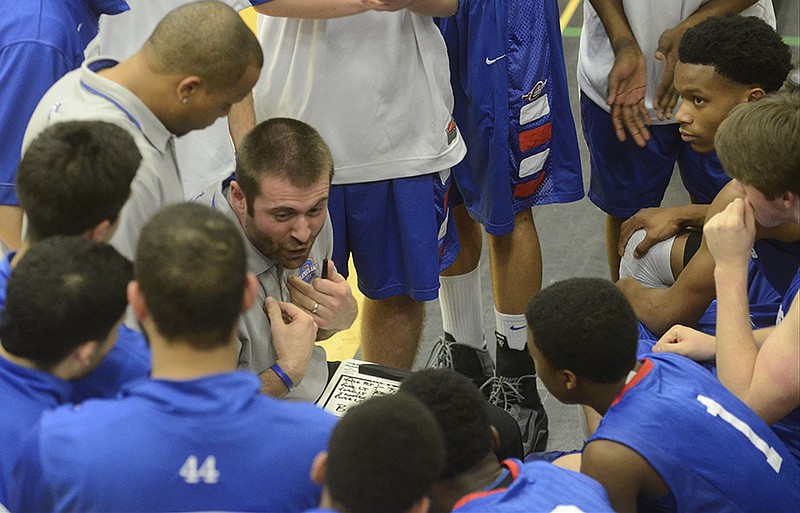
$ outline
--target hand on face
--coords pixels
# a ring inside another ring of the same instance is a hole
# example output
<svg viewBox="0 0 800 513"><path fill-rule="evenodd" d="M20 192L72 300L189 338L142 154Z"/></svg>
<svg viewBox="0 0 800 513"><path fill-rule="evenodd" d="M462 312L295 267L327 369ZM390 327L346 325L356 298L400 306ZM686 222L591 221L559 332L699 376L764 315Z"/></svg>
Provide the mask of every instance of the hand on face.
<svg viewBox="0 0 800 513"><path fill-rule="evenodd" d="M749 263L750 253L754 243L756 230L754 213L752 207L747 199L737 198L723 210L710 219L705 225L703 231L709 250L714 258L717 267L723 266L727 267L732 266L746 270Z"/></svg>

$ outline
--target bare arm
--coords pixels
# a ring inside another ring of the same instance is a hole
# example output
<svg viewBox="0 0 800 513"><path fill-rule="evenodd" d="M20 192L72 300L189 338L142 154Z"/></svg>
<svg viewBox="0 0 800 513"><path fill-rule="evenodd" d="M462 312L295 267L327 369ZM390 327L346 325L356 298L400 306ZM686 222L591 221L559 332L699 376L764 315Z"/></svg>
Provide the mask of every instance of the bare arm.
<svg viewBox="0 0 800 513"><path fill-rule="evenodd" d="M757 0L711 0L701 6L691 15L674 28L664 31L659 40L659 44L655 54L656 59L665 61L665 68L654 98L654 103L659 119L670 119L679 96L673 86L674 68L678 60L678 50L680 42L686 30L707 18L731 12L738 13L755 4Z"/></svg>
<svg viewBox="0 0 800 513"><path fill-rule="evenodd" d="M264 308L270 320L271 342L276 352L276 362L289 377L295 385L299 385L305 375L310 360L317 334L317 326L312 317L291 303L278 302L274 298L268 297L265 302ZM281 397L289 393L289 388L273 369L267 369L259 374L262 383L261 392L274 397Z"/></svg>
<svg viewBox="0 0 800 513"><path fill-rule="evenodd" d="M637 498L640 493L654 497L660 497L666 494L669 490L657 473L643 457L628 447L618 443L606 440L595 440L586 445L583 451L581 463L581 473L589 476L601 483L607 491L613 509L617 512L637 512Z"/></svg>
<svg viewBox="0 0 800 513"><path fill-rule="evenodd" d="M715 296L714 281L714 262L704 237L700 247L669 289L653 289L645 287L631 278L623 279L616 283L631 303L639 320L656 335L660 335L675 324L694 325L700 318ZM772 228L767 228L756 224L756 239L772 239L790 242L800 239L800 227L792 222ZM706 222L718 213L723 211L734 199L744 197L731 181L719 192L707 210Z"/></svg>
<svg viewBox="0 0 800 513"><path fill-rule="evenodd" d="M768 424L772 424L780 420L800 405L800 298L796 295L789 310L782 322L773 329L757 353L751 381L743 397L743 401L752 409Z"/></svg>
<svg viewBox="0 0 800 513"><path fill-rule="evenodd" d="M254 127L256 123L252 91L240 102L233 105L228 115L229 131L234 145L234 149L238 151L239 145L244 136Z"/></svg>
<svg viewBox="0 0 800 513"><path fill-rule="evenodd" d="M635 215L627 219L621 226L618 253L623 257L629 239L637 230L646 229L646 235L643 241L636 247L634 254L636 258L640 258L646 254L653 245L676 235L683 229L689 227L701 228L708 211L709 205L693 204L679 206L647 208L639 210Z"/></svg>
<svg viewBox="0 0 800 513"><path fill-rule="evenodd" d="M253 7L261 14L278 17L313 19L321 19L342 17L362 13L370 10L385 11L396 11L402 9L407 9L419 15L432 16L449 16L455 13L458 6L458 0L274 0Z"/></svg>
<svg viewBox="0 0 800 513"><path fill-rule="evenodd" d="M797 297L783 320L767 337L760 349L749 325L749 309L746 286L746 259L755 237L755 221L752 207L747 200L737 199L722 212L709 221L705 227L710 249L716 261L715 276L718 301L717 336L716 343L718 376L721 382L770 424L776 422L800 404L800 342Z"/></svg>
<svg viewBox="0 0 800 513"><path fill-rule="evenodd" d="M646 88L646 65L644 57L631 29L623 8L621 0L590 0L595 9L608 35L615 54L615 62L609 74L608 81L607 103L611 108L611 118L618 139L624 142L627 138L626 131L632 136L637 145L643 147L650 137L647 127L650 122L644 103Z"/></svg>
<svg viewBox="0 0 800 513"><path fill-rule="evenodd" d="M275 17L317 19L335 18L357 14L370 10L369 0L273 0L253 7L258 13Z"/></svg>

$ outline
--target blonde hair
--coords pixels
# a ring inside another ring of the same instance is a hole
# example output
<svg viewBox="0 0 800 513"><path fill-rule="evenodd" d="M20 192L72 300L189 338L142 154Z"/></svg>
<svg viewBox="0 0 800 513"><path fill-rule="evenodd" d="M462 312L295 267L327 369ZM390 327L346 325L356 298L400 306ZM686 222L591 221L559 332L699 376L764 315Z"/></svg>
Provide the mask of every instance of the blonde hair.
<svg viewBox="0 0 800 513"><path fill-rule="evenodd" d="M720 125L715 137L715 148L723 167L728 174L742 183L753 186L770 199L774 199L789 191L800 195L800 89L782 91L735 107Z"/></svg>

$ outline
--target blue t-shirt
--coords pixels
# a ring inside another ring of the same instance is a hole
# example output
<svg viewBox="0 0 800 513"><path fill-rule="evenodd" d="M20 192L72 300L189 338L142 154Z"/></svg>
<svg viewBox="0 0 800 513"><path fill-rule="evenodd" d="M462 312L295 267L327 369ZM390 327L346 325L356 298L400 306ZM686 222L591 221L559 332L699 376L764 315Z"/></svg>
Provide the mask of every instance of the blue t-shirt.
<svg viewBox="0 0 800 513"><path fill-rule="evenodd" d="M0 0L0 72L0 100L4 106L0 111L0 140L4 141L0 149L0 205L17 205L14 180L20 156L23 136L32 113L44 94L61 76L78 67L83 60L83 52L86 46L97 34L99 15L104 14L115 14L128 10L130 6L123 0Z"/></svg>
<svg viewBox="0 0 800 513"><path fill-rule="evenodd" d="M21 367L0 356L0 410L2 417L0 424L0 504L8 504L13 469L20 452L23 440L37 422L43 411L54 408L67 401L71 390L70 384L48 373Z"/></svg>
<svg viewBox="0 0 800 513"><path fill-rule="evenodd" d="M477 512L486 512L501 513L506 512L549 513L560 507L565 511L576 512L580 511L600 513L613 511L605 489L595 480L585 475L557 467L550 463L539 461L524 463L515 459L508 459L502 463L506 469L495 484L483 491L467 494L454 505L453 511L458 513Z"/></svg>
<svg viewBox="0 0 800 513"><path fill-rule="evenodd" d="M640 496L640 510L695 512L724 511L758 512L769 511L797 511L800 506L800 467L785 445L761 419L708 372L690 359L675 354L659 353L646 357L636 375L620 393L604 416L595 434L587 441L608 440L624 445L640 454L661 477L669 489L674 500L673 508L668 510L662 500Z"/></svg>
<svg viewBox="0 0 800 513"><path fill-rule="evenodd" d="M193 511L216 510L245 511L301 511L317 506L322 490L309 479L311 464L316 455L324 449L337 418L310 404L276 400L260 393L260 380L250 372L239 371L184 381L144 379L128 384L118 400L90 400L78 406L63 407L46 414L24 445L11 499L12 511Z"/></svg>

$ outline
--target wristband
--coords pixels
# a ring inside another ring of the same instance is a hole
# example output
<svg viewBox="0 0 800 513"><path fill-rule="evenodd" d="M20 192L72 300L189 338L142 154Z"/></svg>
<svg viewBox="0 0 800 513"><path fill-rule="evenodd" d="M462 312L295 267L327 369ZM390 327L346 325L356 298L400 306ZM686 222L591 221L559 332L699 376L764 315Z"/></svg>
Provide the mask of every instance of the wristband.
<svg viewBox="0 0 800 513"><path fill-rule="evenodd" d="M281 380L290 392L295 388L295 384L289 375L281 368L276 361L270 368Z"/></svg>

